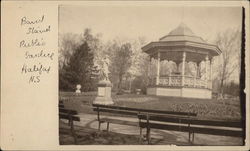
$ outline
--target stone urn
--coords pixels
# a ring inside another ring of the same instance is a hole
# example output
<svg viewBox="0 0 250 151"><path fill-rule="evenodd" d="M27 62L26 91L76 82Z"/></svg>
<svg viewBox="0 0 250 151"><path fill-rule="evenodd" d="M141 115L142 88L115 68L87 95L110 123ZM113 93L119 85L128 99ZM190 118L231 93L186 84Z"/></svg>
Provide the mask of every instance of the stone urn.
<svg viewBox="0 0 250 151"><path fill-rule="evenodd" d="M141 89L136 89L136 93L137 95L141 94Z"/></svg>
<svg viewBox="0 0 250 151"><path fill-rule="evenodd" d="M103 80L99 82L98 85L98 94L94 101L92 102L95 104L109 105L114 104L114 103L111 97L111 89L112 85L110 81L108 80Z"/></svg>
<svg viewBox="0 0 250 151"><path fill-rule="evenodd" d="M82 85L78 84L76 86L76 91L75 92L76 94L80 94L81 92L80 88L81 90L81 86Z"/></svg>

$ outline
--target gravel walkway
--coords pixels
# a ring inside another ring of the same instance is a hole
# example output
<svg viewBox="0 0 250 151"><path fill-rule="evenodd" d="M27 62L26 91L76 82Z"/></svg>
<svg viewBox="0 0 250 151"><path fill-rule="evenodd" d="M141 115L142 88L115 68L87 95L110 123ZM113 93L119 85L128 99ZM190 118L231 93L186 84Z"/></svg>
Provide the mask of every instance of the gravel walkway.
<svg viewBox="0 0 250 151"><path fill-rule="evenodd" d="M130 144L132 145L139 144L139 127L123 125L113 124L111 123L109 127L110 132L108 133L104 131L100 133L98 131L98 127L97 116L92 114L87 114L79 114L81 121L79 122L75 122L75 125L79 126L78 128L81 132L81 136L86 136L86 139L79 143L83 145L98 144L122 144L126 145ZM188 143L188 133L172 131L151 129L152 144L157 145L168 145L172 144L177 145L192 145ZM233 137L220 136L200 134L195 134L195 141L193 145L198 145L215 146L219 145L225 146L229 145L230 146L239 145L243 144L241 138ZM68 135L60 134L60 141L63 144L71 144L73 139ZM121 119L132 121L138 121L138 119L125 117L111 117ZM106 122L101 127L102 130L106 130ZM142 144L146 144L145 140ZM146 133L144 129L143 134ZM93 135L98 135L98 137ZM60 125L62 124L60 121ZM91 142L91 138L93 141Z"/></svg>

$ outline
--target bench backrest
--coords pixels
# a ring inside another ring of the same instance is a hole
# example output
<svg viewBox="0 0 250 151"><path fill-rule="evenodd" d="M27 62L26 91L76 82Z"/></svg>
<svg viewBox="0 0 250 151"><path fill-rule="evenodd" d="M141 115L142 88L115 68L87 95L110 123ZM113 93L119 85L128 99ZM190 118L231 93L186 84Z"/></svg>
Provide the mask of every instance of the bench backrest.
<svg viewBox="0 0 250 151"><path fill-rule="evenodd" d="M62 100L59 101L59 106L60 108L64 108L64 104Z"/></svg>
<svg viewBox="0 0 250 151"><path fill-rule="evenodd" d="M241 128L242 126L240 121L232 121L214 120L206 120L199 119L195 117L189 117L181 116L183 117L178 116L174 116L168 115L169 116L164 115L160 115L154 114L156 115L150 114L149 113L148 118L151 121L160 121L167 122L180 123L187 124L200 125L215 126L226 127L230 127ZM147 115L145 114L139 114L138 117L140 119L147 120Z"/></svg>
<svg viewBox="0 0 250 151"><path fill-rule="evenodd" d="M76 115L79 113L77 111L69 109L61 108L59 108L59 112L62 113L67 114Z"/></svg>
<svg viewBox="0 0 250 151"><path fill-rule="evenodd" d="M191 127L192 131L197 132L195 133L209 134L214 135L231 136L238 137L242 137L243 132L242 129L242 122L239 120L226 121L224 120L210 120L194 119L190 119Z"/></svg>
<svg viewBox="0 0 250 151"><path fill-rule="evenodd" d="M63 101L59 101L59 117L60 119L64 119L76 121L80 121L80 118L77 116L73 116L76 115L79 113L77 111L69 109L66 109L64 106Z"/></svg>
<svg viewBox="0 0 250 151"><path fill-rule="evenodd" d="M59 113L59 117L60 119L64 119L76 121L80 121L80 118L77 116L71 115L69 114Z"/></svg>
<svg viewBox="0 0 250 151"><path fill-rule="evenodd" d="M159 110L145 109L134 108L126 107L116 106L108 105L92 104L94 108L93 107L94 111L105 112L115 113L120 114L124 114L129 115L136 116L140 113L143 113L162 114L182 116L195 116L198 114L194 113L182 112L166 111Z"/></svg>
<svg viewBox="0 0 250 151"><path fill-rule="evenodd" d="M172 116L168 115L168 116L164 115L150 114L139 114L138 117L140 120L139 126L143 127L147 127L159 129L172 130L185 132L189 132L191 131L196 133L209 134L215 135L232 136L241 137L242 135L242 125L241 121L233 121L213 120L206 120L199 119L196 117L188 117ZM166 123L158 123L160 122L168 122ZM168 123L175 123L173 124L166 124Z"/></svg>

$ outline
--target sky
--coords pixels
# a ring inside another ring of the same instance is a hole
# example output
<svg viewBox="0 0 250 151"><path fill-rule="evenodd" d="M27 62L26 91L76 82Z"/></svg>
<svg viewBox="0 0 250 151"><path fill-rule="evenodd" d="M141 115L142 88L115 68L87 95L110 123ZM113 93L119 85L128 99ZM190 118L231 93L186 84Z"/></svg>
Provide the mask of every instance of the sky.
<svg viewBox="0 0 250 151"><path fill-rule="evenodd" d="M186 24L196 35L201 37L211 43L216 37L217 33L222 32L228 29L241 29L241 7L171 7L164 5L163 6L157 5L116 5L98 5L84 6L64 5L59 8L59 34L70 33L83 33L85 28L91 28L94 34L101 33L104 41L112 40L118 37L128 39L135 39L139 37L144 37L148 42L157 41L162 37L166 35L175 28L182 22Z"/></svg>

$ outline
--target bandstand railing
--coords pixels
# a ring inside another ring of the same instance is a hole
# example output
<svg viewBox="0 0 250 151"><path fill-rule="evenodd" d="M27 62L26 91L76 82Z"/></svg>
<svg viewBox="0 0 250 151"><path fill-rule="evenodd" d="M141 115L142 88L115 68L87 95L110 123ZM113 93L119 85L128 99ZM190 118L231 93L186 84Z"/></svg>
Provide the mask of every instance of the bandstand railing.
<svg viewBox="0 0 250 151"><path fill-rule="evenodd" d="M181 77L183 76L179 75L173 75L169 76L161 76L159 79L159 86L182 86L182 84L186 87L203 88L211 88L211 81L208 81L197 77L189 76L184 76L184 78ZM156 85L156 78L151 78L153 79L149 79L149 85L154 86L152 85ZM183 80L184 79L184 83L182 83L182 78Z"/></svg>
<svg viewBox="0 0 250 151"><path fill-rule="evenodd" d="M173 76L168 76L160 77L159 80L159 85L168 86L181 86L182 85L181 80L182 82L182 77L181 76L177 76L171 75Z"/></svg>

